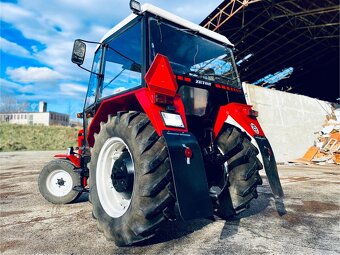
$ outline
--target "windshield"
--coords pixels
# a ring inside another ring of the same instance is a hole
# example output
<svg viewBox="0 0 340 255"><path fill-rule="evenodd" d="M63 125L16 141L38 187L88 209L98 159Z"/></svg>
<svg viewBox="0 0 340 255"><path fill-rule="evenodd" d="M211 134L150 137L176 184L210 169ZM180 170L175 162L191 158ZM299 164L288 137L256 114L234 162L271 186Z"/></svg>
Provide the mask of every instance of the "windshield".
<svg viewBox="0 0 340 255"><path fill-rule="evenodd" d="M154 19L150 19L150 60L152 61L157 53L163 54L168 57L174 73L184 75L186 75L208 80L216 83L220 83L235 87L240 87L239 79L237 74L231 49L224 46L208 40L193 31L176 27Z"/></svg>

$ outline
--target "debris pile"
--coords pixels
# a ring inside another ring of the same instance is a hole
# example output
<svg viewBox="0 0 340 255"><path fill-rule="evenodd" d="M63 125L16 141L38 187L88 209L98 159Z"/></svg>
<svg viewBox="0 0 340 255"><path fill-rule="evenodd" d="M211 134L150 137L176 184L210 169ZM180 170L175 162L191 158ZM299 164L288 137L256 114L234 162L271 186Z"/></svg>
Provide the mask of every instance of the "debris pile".
<svg viewBox="0 0 340 255"><path fill-rule="evenodd" d="M314 146L310 147L302 158L295 160L291 161L292 163L311 164L320 164L318 165L335 164L340 165L340 107L332 112L332 114L327 116L327 120L325 122L321 131L317 132L318 136L314 143Z"/></svg>

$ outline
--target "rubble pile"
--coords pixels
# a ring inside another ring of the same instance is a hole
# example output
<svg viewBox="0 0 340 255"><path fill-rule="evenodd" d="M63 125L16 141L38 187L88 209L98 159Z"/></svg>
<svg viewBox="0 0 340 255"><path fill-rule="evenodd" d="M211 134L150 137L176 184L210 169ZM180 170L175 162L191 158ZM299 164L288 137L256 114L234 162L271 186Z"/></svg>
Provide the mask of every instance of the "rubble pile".
<svg viewBox="0 0 340 255"><path fill-rule="evenodd" d="M291 161L292 163L311 164L325 165L328 164L335 164L340 165L340 108L333 110L332 114L328 115L326 120L321 131L315 133L318 135L314 143L314 146L310 147L302 158L295 160Z"/></svg>

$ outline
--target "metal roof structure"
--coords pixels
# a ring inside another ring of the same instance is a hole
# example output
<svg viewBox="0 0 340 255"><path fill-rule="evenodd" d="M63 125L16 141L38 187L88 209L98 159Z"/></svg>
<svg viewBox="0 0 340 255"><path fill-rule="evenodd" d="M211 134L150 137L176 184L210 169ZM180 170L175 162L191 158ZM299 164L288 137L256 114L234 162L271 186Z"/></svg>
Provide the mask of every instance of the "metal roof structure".
<svg viewBox="0 0 340 255"><path fill-rule="evenodd" d="M202 21L200 25L226 36L235 46L235 52L236 60L239 64L239 70L242 81L255 82L269 74L274 74L287 68L293 67L293 73L274 85L278 89L294 92L334 102L340 97L339 92L339 28L340 8L338 0L319 0L313 1L299 0L226 0ZM258 85L267 86L266 81L260 81Z"/></svg>

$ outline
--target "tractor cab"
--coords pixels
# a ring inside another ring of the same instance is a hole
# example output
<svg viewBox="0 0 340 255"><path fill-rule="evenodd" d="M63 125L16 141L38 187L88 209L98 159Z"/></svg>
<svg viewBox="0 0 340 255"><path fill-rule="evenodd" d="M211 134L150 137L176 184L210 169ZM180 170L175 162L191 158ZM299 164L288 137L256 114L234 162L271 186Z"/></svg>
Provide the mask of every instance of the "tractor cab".
<svg viewBox="0 0 340 255"><path fill-rule="evenodd" d="M92 68L85 105L85 116L93 116L102 102L106 99L124 94L147 86L144 78L157 54L166 55L177 83L179 93L184 104L186 115L200 117L191 119L208 119L212 123L218 112L220 106L232 102L245 103L245 100L236 67L232 50L233 45L223 36L192 23L151 5L142 5L141 11L136 14L132 14L108 32L102 39L96 50Z"/></svg>

